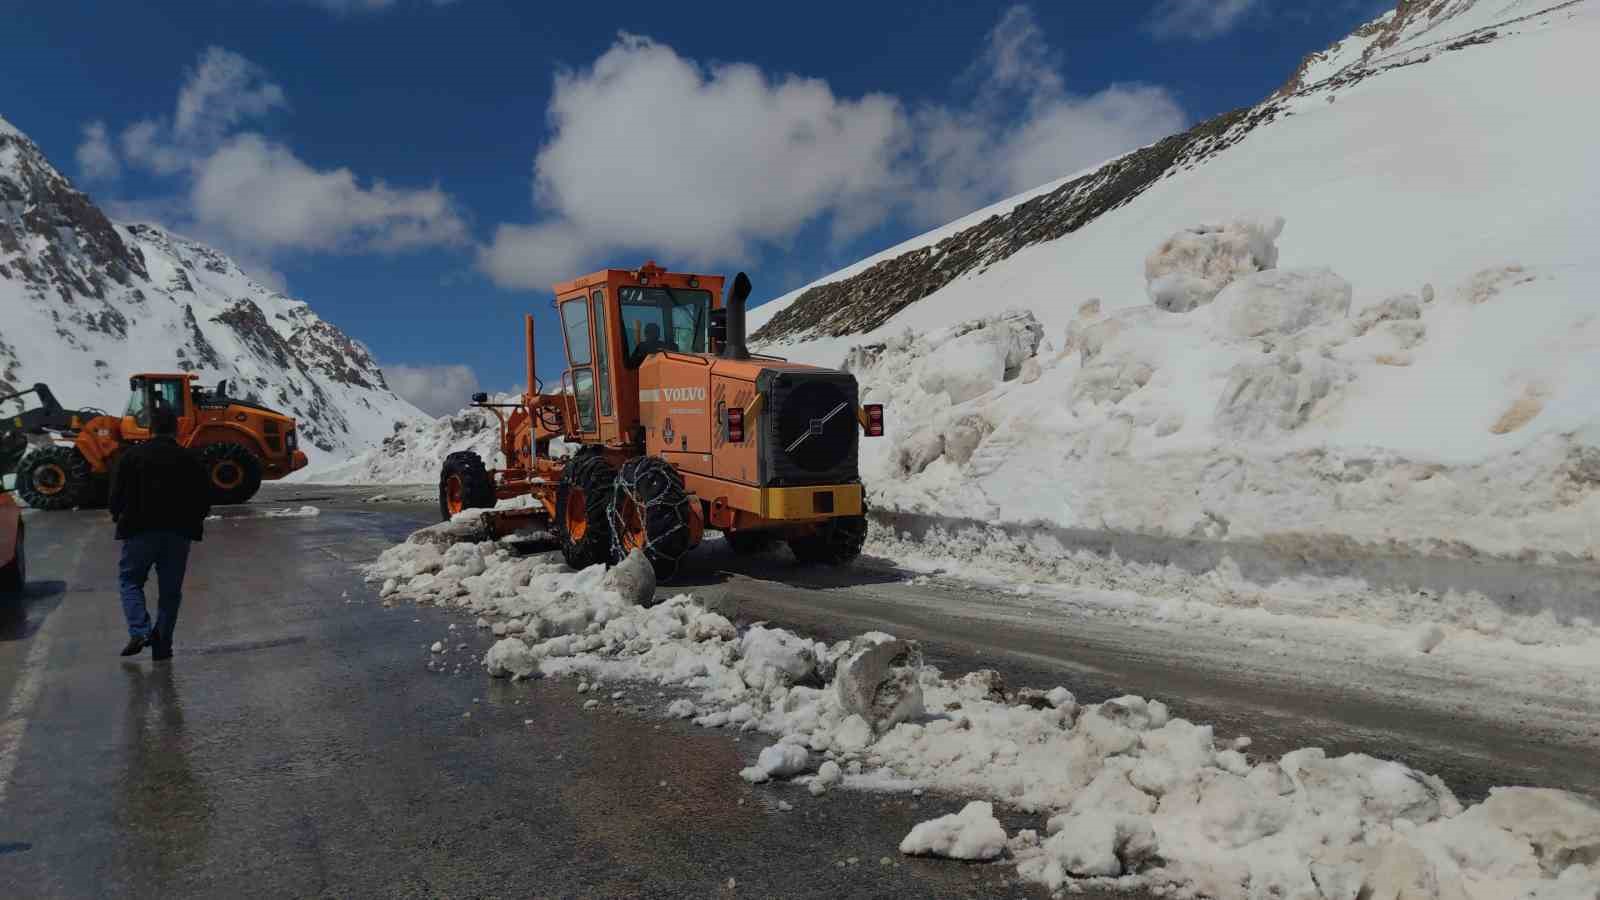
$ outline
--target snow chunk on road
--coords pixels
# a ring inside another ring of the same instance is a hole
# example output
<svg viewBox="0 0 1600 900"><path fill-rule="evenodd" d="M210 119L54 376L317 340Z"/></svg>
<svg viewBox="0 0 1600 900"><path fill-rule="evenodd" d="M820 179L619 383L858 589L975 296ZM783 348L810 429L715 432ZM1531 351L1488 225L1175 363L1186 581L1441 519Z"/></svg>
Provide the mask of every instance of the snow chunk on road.
<svg viewBox="0 0 1600 900"><path fill-rule="evenodd" d="M746 633L741 643L741 656L740 672L752 686L790 684L803 680L815 674L817 661L816 644L789 631L754 625Z"/></svg>
<svg viewBox="0 0 1600 900"><path fill-rule="evenodd" d="M1000 857L1006 846L1006 833L993 814L992 803L975 801L966 805L961 812L947 815L916 825L900 844L900 852L907 855L927 855L966 860L986 860Z"/></svg>
<svg viewBox="0 0 1600 900"><path fill-rule="evenodd" d="M922 689L919 680L921 654L916 644L877 635L867 635L855 642L837 666L835 684L841 708L865 721L872 731L881 733L899 723L921 715L924 710Z"/></svg>
<svg viewBox="0 0 1600 900"><path fill-rule="evenodd" d="M816 775L812 780L808 788L812 796L819 796L843 781L843 772L838 763L832 760L827 760L820 765Z"/></svg>
<svg viewBox="0 0 1600 900"><path fill-rule="evenodd" d="M494 677L527 678L537 672L539 659L522 640L514 638L505 638L491 646L484 658L484 664L489 674Z"/></svg>
<svg viewBox="0 0 1600 900"><path fill-rule="evenodd" d="M320 515L320 508L308 505L295 508L283 508L267 510L261 514L264 518L305 518L316 517Z"/></svg>
<svg viewBox="0 0 1600 900"><path fill-rule="evenodd" d="M781 742L762 750L755 765L741 770L741 777L752 783L761 783L776 777L789 777L805 771L809 765L809 754L805 747L795 743Z"/></svg>

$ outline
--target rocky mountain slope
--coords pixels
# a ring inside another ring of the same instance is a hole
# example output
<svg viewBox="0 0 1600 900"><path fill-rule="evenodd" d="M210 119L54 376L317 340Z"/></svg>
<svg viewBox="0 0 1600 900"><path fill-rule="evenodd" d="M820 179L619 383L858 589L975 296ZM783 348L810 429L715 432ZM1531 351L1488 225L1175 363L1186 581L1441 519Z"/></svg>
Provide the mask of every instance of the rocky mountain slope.
<svg viewBox="0 0 1600 900"><path fill-rule="evenodd" d="M0 394L44 381L68 406L96 406L116 411L127 401L127 375L140 371L194 371L207 383L228 379L230 393L296 415L309 452L334 457L350 456L392 432L395 421L424 415L389 389L376 362L362 345L317 315L309 305L260 285L224 254L150 224L116 224L55 169L28 136L0 118L0 386Z"/></svg>
<svg viewBox="0 0 1600 900"><path fill-rule="evenodd" d="M1409 0L1332 47L1310 55L1282 89L1258 104L951 223L750 312L750 325L763 350L803 361L848 366L863 383L865 401L886 402L891 440L863 445L863 475L875 508L1001 523L1272 544L1294 551L1489 554L1588 565L1600 558L1600 321L1593 309L1600 264L1593 250L1600 175L1592 160L1600 119L1584 114L1600 71L1600 1Z"/></svg>
<svg viewBox="0 0 1600 900"><path fill-rule="evenodd" d="M1087 171L1010 199L881 253L762 307L751 322L754 340L769 342L864 333L882 325L902 310L966 275L979 273L1027 248L1059 240L1134 202L1145 192L1186 172L1206 177L1205 164L1278 119L1305 113L1310 102L1336 103L1340 94L1368 79L1396 69L1430 63L1435 57L1486 44L1531 27L1576 15L1588 0L1402 0L1396 8L1324 51L1310 54L1282 88L1258 105L1221 114L1176 135ZM1337 169L1343 161L1331 156L1324 161ZM1186 224L1172 220L1170 229Z"/></svg>

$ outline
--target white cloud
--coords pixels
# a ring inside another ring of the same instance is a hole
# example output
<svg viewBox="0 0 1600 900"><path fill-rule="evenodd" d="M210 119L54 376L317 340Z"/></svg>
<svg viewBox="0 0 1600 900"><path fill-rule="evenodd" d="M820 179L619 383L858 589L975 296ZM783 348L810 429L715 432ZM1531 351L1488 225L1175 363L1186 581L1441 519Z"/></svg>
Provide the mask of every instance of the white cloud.
<svg viewBox="0 0 1600 900"><path fill-rule="evenodd" d="M397 188L380 181L363 182L347 168L318 169L301 160L288 146L242 126L289 105L284 92L261 67L234 52L211 46L187 73L177 96L174 116L139 120L123 130L120 143L126 165L160 176L178 176L184 184L180 214L166 221L181 230L220 237L232 252L263 260L282 250L389 252L431 246L466 244L469 230L454 200L438 188ZM101 145L80 147L80 163L103 149L113 167L117 163L101 126ZM103 171L106 159L96 158Z"/></svg>
<svg viewBox="0 0 1600 900"><path fill-rule="evenodd" d="M1159 87L1120 85L1086 97L1068 92L1057 59L1024 6L1004 14L963 80L978 87L966 103L909 110L899 99L881 93L842 99L824 81L791 75L773 77L745 63L703 66L648 38L623 34L591 67L558 75L548 112L552 135L534 159L534 202L542 217L530 225L501 225L479 256L479 266L501 286L542 289L593 264L643 252L678 267L738 261L759 246L782 246L813 222L825 221L836 238L847 238L904 211L919 224L942 222L993 201L1163 136L1185 125L1176 100Z"/></svg>
<svg viewBox="0 0 1600 900"><path fill-rule="evenodd" d="M384 365L382 369L387 383L394 392L430 415L441 416L456 412L468 405L472 393L479 391L479 381L472 368L463 365L421 366L397 365Z"/></svg>
<svg viewBox="0 0 1600 900"><path fill-rule="evenodd" d="M1026 6L1010 9L986 38L984 49L967 78L978 82L974 101L964 106L929 106L918 111L916 118L922 176L918 192L909 200L912 220L922 225L939 225L1002 197L1012 195L1101 162L1182 129L1188 120L1174 97L1164 88L1141 84L1114 85L1088 96L1068 92L1054 55ZM1008 111L1021 107L1020 118Z"/></svg>
<svg viewBox="0 0 1600 900"><path fill-rule="evenodd" d="M215 139L244 119L259 117L276 108L286 107L287 103L282 87L267 80L265 70L238 54L213 45L203 52L199 64L189 72L177 98L174 132L181 138Z"/></svg>
<svg viewBox="0 0 1600 900"><path fill-rule="evenodd" d="M1260 0L1161 0L1147 23L1147 29L1158 38L1165 39L1177 38L1196 40L1215 38L1232 30L1249 14L1262 5Z"/></svg>
<svg viewBox="0 0 1600 900"><path fill-rule="evenodd" d="M190 198L193 215L201 225L221 231L251 246L310 250L371 249L388 251L462 243L466 238L466 227L450 197L436 188L398 190L379 182L363 188L349 169L316 170L299 159L288 148L252 133L233 137L207 157L194 163Z"/></svg>
<svg viewBox="0 0 1600 900"><path fill-rule="evenodd" d="M548 113L553 135L535 159L535 199L551 216L539 225L502 227L482 256L485 269L503 284L543 288L552 281L577 274L570 269L582 252L642 250L687 266L740 256L754 243L786 240L825 210L846 212L856 227L869 226L884 214L868 203L897 185L893 165L905 122L897 101L882 95L840 100L823 81L790 76L773 79L749 64L703 67L648 39L624 35L588 69L558 75Z"/></svg>
<svg viewBox="0 0 1600 900"><path fill-rule="evenodd" d="M120 165L110 142L105 125L102 121L98 120L87 124L83 127L84 139L74 154L82 177L92 180L107 180L116 178L120 172Z"/></svg>

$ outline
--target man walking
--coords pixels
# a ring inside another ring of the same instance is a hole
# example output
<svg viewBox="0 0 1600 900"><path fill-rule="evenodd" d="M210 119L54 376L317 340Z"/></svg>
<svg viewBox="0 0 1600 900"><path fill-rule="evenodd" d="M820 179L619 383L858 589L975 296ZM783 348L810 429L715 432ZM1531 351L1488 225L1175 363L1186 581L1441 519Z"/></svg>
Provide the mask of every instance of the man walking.
<svg viewBox="0 0 1600 900"><path fill-rule="evenodd" d="M116 538L123 542L119 570L121 599L130 637L121 656L135 656L150 644L154 660L169 660L190 544L203 539L203 522L210 510L209 480L201 463L175 441L179 421L172 410L158 407L151 413L152 439L124 451L114 471L108 505L116 527ZM143 590L152 566L156 569L159 588L158 614L152 627Z"/></svg>

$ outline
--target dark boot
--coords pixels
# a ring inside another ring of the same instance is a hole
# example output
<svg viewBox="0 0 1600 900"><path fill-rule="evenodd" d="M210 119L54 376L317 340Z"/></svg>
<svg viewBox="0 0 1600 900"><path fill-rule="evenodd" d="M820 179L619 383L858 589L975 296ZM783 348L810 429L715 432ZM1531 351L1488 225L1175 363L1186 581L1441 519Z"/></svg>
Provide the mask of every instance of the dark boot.
<svg viewBox="0 0 1600 900"><path fill-rule="evenodd" d="M144 648L148 642L146 636L132 636L126 645L120 652L120 656L127 657L134 656L140 653Z"/></svg>
<svg viewBox="0 0 1600 900"><path fill-rule="evenodd" d="M164 642L157 636L153 635L151 640L152 652L152 659L155 661L165 661L171 659L172 653L170 642Z"/></svg>

